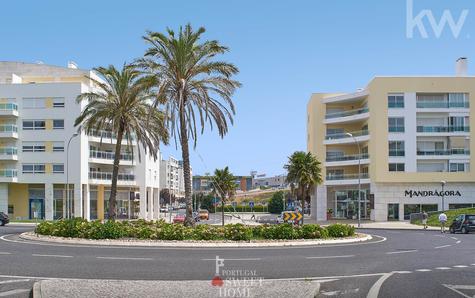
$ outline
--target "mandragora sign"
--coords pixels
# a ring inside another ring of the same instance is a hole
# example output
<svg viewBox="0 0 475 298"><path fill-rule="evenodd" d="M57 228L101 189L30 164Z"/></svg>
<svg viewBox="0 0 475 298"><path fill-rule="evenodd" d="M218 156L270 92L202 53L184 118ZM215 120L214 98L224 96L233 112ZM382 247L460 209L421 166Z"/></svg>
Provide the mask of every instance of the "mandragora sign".
<svg viewBox="0 0 475 298"><path fill-rule="evenodd" d="M448 197L461 196L461 195L460 191L452 191L454 190L446 191L436 191L438 190L430 191L425 191L427 190L419 191L409 190L405 190L405 197L409 196L410 198L415 197L423 197L436 196L443 197L441 196Z"/></svg>

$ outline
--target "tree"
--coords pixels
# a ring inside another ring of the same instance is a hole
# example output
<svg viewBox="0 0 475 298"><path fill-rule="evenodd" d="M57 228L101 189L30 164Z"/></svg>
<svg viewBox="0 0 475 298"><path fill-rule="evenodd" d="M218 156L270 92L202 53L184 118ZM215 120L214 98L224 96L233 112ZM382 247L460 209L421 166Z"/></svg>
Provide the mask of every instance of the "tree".
<svg viewBox="0 0 475 298"><path fill-rule="evenodd" d="M107 130L116 135L115 155L114 156L111 189L109 201L108 219L116 219L116 205L117 183L122 143L123 138L127 140L127 149L133 153L132 138L147 152L156 160L160 142L168 144L169 135L165 123L165 116L163 112L153 108L151 103L150 83L135 66L124 65L120 71L113 66L99 67L94 69L101 79L88 77L97 87L97 91L82 94L77 97L78 104L85 101L86 105L74 124L87 134L91 134L95 130ZM140 149L138 155L140 160Z"/></svg>
<svg viewBox="0 0 475 298"><path fill-rule="evenodd" d="M270 213L272 213L276 214L281 213L284 209L284 192L282 191L278 191L273 194L269 202L268 209Z"/></svg>
<svg viewBox="0 0 475 298"><path fill-rule="evenodd" d="M221 198L222 212L222 224L224 227L224 208L226 199L230 198L235 192L236 186L235 179L234 175L230 172L227 166L223 169L216 169L214 173L213 193L217 195Z"/></svg>
<svg viewBox="0 0 475 298"><path fill-rule="evenodd" d="M311 152L306 153L302 151L295 151L288 159L288 163L283 167L288 171L287 178L287 182L293 184L298 198L300 198L302 207L302 212L305 205L305 201L309 196L314 187L322 182L321 175L321 170L320 163L315 156L313 156Z"/></svg>
<svg viewBox="0 0 475 298"><path fill-rule="evenodd" d="M195 149L197 142L197 126L203 134L206 123L217 128L219 135L223 138L228 131L228 122L232 124L235 111L234 105L231 98L234 92L241 84L231 78L238 73L238 68L232 64L214 59L219 55L225 53L230 50L215 40L200 40L205 30L202 26L195 32L189 23L184 28L180 27L178 34L168 28L166 34L156 32L149 32L143 38L150 46L146 51L143 58L136 62L155 80L157 93L156 106L163 103L167 115L169 115L168 124L171 134L180 142L183 162L186 206L186 225L193 225L192 208L189 145L190 138Z"/></svg>
<svg viewBox="0 0 475 298"><path fill-rule="evenodd" d="M209 211L210 213L213 212L214 212L214 208L213 201L214 197L210 194L206 194L200 193L198 195L198 200L200 209L204 209Z"/></svg>

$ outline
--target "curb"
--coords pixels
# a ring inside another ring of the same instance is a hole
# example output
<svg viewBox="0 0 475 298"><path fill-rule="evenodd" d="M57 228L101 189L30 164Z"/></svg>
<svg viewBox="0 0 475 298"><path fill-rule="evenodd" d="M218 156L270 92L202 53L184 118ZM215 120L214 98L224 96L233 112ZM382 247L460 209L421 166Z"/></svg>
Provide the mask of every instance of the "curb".
<svg viewBox="0 0 475 298"><path fill-rule="evenodd" d="M167 247L186 248L224 248L233 247L244 248L248 247L252 248L265 247L277 247L300 246L312 246L330 244L340 244L364 242L373 239L371 235L360 233L359 232L357 237L342 239L312 240L286 241L287 240L267 242L239 242L235 241L225 242L209 242L205 241L201 242L175 241L153 241L133 240L129 241L125 240L101 240L81 239L36 235L30 232L26 232L19 235L20 239L54 243L88 245L115 246L156 247L159 248Z"/></svg>
<svg viewBox="0 0 475 298"><path fill-rule="evenodd" d="M422 228L396 228L378 227L363 227L357 228L359 227L354 227L358 230L377 230L396 231L422 231L420 232L429 231L440 231L440 228L436 229L425 229L425 230Z"/></svg>
<svg viewBox="0 0 475 298"><path fill-rule="evenodd" d="M35 298L40 298L42 297L41 288L41 281L38 281L34 283L32 291L32 297Z"/></svg>

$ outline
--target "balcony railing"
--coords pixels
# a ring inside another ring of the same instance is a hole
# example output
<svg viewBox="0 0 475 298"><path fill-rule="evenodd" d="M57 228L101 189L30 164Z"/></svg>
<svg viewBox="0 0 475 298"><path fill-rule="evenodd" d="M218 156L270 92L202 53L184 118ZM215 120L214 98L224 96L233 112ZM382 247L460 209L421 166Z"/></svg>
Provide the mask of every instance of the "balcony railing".
<svg viewBox="0 0 475 298"><path fill-rule="evenodd" d="M417 155L422 156L431 156L450 155L470 155L470 150L466 149L451 149L447 150L419 150L417 151Z"/></svg>
<svg viewBox="0 0 475 298"><path fill-rule="evenodd" d="M417 126L417 132L430 133L435 133L454 132L468 132L470 131L469 126Z"/></svg>
<svg viewBox="0 0 475 298"><path fill-rule="evenodd" d="M398 150L390 149L389 152L389 156L392 157L404 157L405 155L405 150Z"/></svg>
<svg viewBox="0 0 475 298"><path fill-rule="evenodd" d="M92 130L90 134L88 135L95 137L106 139L115 139L117 138L116 134L110 131L102 130ZM126 135L124 135L122 140L126 140L127 139ZM133 136L130 140L134 140Z"/></svg>
<svg viewBox="0 0 475 298"><path fill-rule="evenodd" d="M0 169L0 177L8 178L12 178L17 177L17 170L15 169Z"/></svg>
<svg viewBox="0 0 475 298"><path fill-rule="evenodd" d="M338 139L350 138L352 137L347 134L349 133L338 133L334 134L330 134L326 135L325 139L327 140ZM353 137L365 136L369 134L369 131L367 130L363 130L359 131L355 131L350 133L354 136Z"/></svg>
<svg viewBox="0 0 475 298"><path fill-rule="evenodd" d="M13 103L0 103L0 111L17 111L18 109L18 105Z"/></svg>
<svg viewBox="0 0 475 298"><path fill-rule="evenodd" d="M350 116L357 115L369 112L369 110L366 106L365 108L356 109L347 111L335 112L331 113L327 113L325 117L327 119L337 118L341 117L345 117Z"/></svg>
<svg viewBox="0 0 475 298"><path fill-rule="evenodd" d="M327 180L351 180L358 179L359 176L361 180L362 179L368 179L369 177L368 173L361 173L360 175L356 174L327 174L326 179Z"/></svg>
<svg viewBox="0 0 475 298"><path fill-rule="evenodd" d="M11 124L4 124L0 125L0 133L3 132L18 132L18 128L17 125Z"/></svg>
<svg viewBox="0 0 475 298"><path fill-rule="evenodd" d="M114 160L115 156L115 153L111 152L102 151L90 150L90 158L105 159L110 160ZM131 161L134 159L133 158L132 154L126 153L121 153L120 156L120 160L127 161Z"/></svg>
<svg viewBox="0 0 475 298"><path fill-rule="evenodd" d="M469 108L469 102L467 101L463 102L459 102L439 101L418 100L416 103L417 108Z"/></svg>
<svg viewBox="0 0 475 298"><path fill-rule="evenodd" d="M365 154L358 155L360 154L351 155L333 156L327 156L326 158L326 162L345 161L352 161L362 159L368 159L369 157L369 156L366 152Z"/></svg>
<svg viewBox="0 0 475 298"><path fill-rule="evenodd" d="M92 171L94 172L89 172L89 177L90 179L101 180L112 180L112 172L102 172ZM118 180L121 181L134 181L135 179L135 175L133 174L129 174L119 173L118 176Z"/></svg>
<svg viewBox="0 0 475 298"><path fill-rule="evenodd" d="M0 155L17 155L17 148L15 147L0 147Z"/></svg>

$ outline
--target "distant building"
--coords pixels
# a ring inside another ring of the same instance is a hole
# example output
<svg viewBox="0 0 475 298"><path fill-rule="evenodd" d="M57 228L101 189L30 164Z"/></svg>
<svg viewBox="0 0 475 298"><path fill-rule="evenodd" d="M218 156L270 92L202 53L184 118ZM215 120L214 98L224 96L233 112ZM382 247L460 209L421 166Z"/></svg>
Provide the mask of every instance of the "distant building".
<svg viewBox="0 0 475 298"><path fill-rule="evenodd" d="M203 176L197 175L193 177L193 184L192 182L194 192L206 192L204 193L210 192L213 188L213 176ZM236 189L239 191L248 191L252 189L253 182L253 178L250 176L235 176Z"/></svg>
<svg viewBox="0 0 475 298"><path fill-rule="evenodd" d="M279 188L284 188L288 186L288 184L286 181L286 175L278 175L276 176L270 177L254 178L253 181L253 187L256 188L262 187Z"/></svg>
<svg viewBox="0 0 475 298"><path fill-rule="evenodd" d="M168 160L161 159L160 164L160 189L168 189L171 195L173 195L178 198L182 198L185 197L184 175L183 166L183 162L176 159L171 155Z"/></svg>

